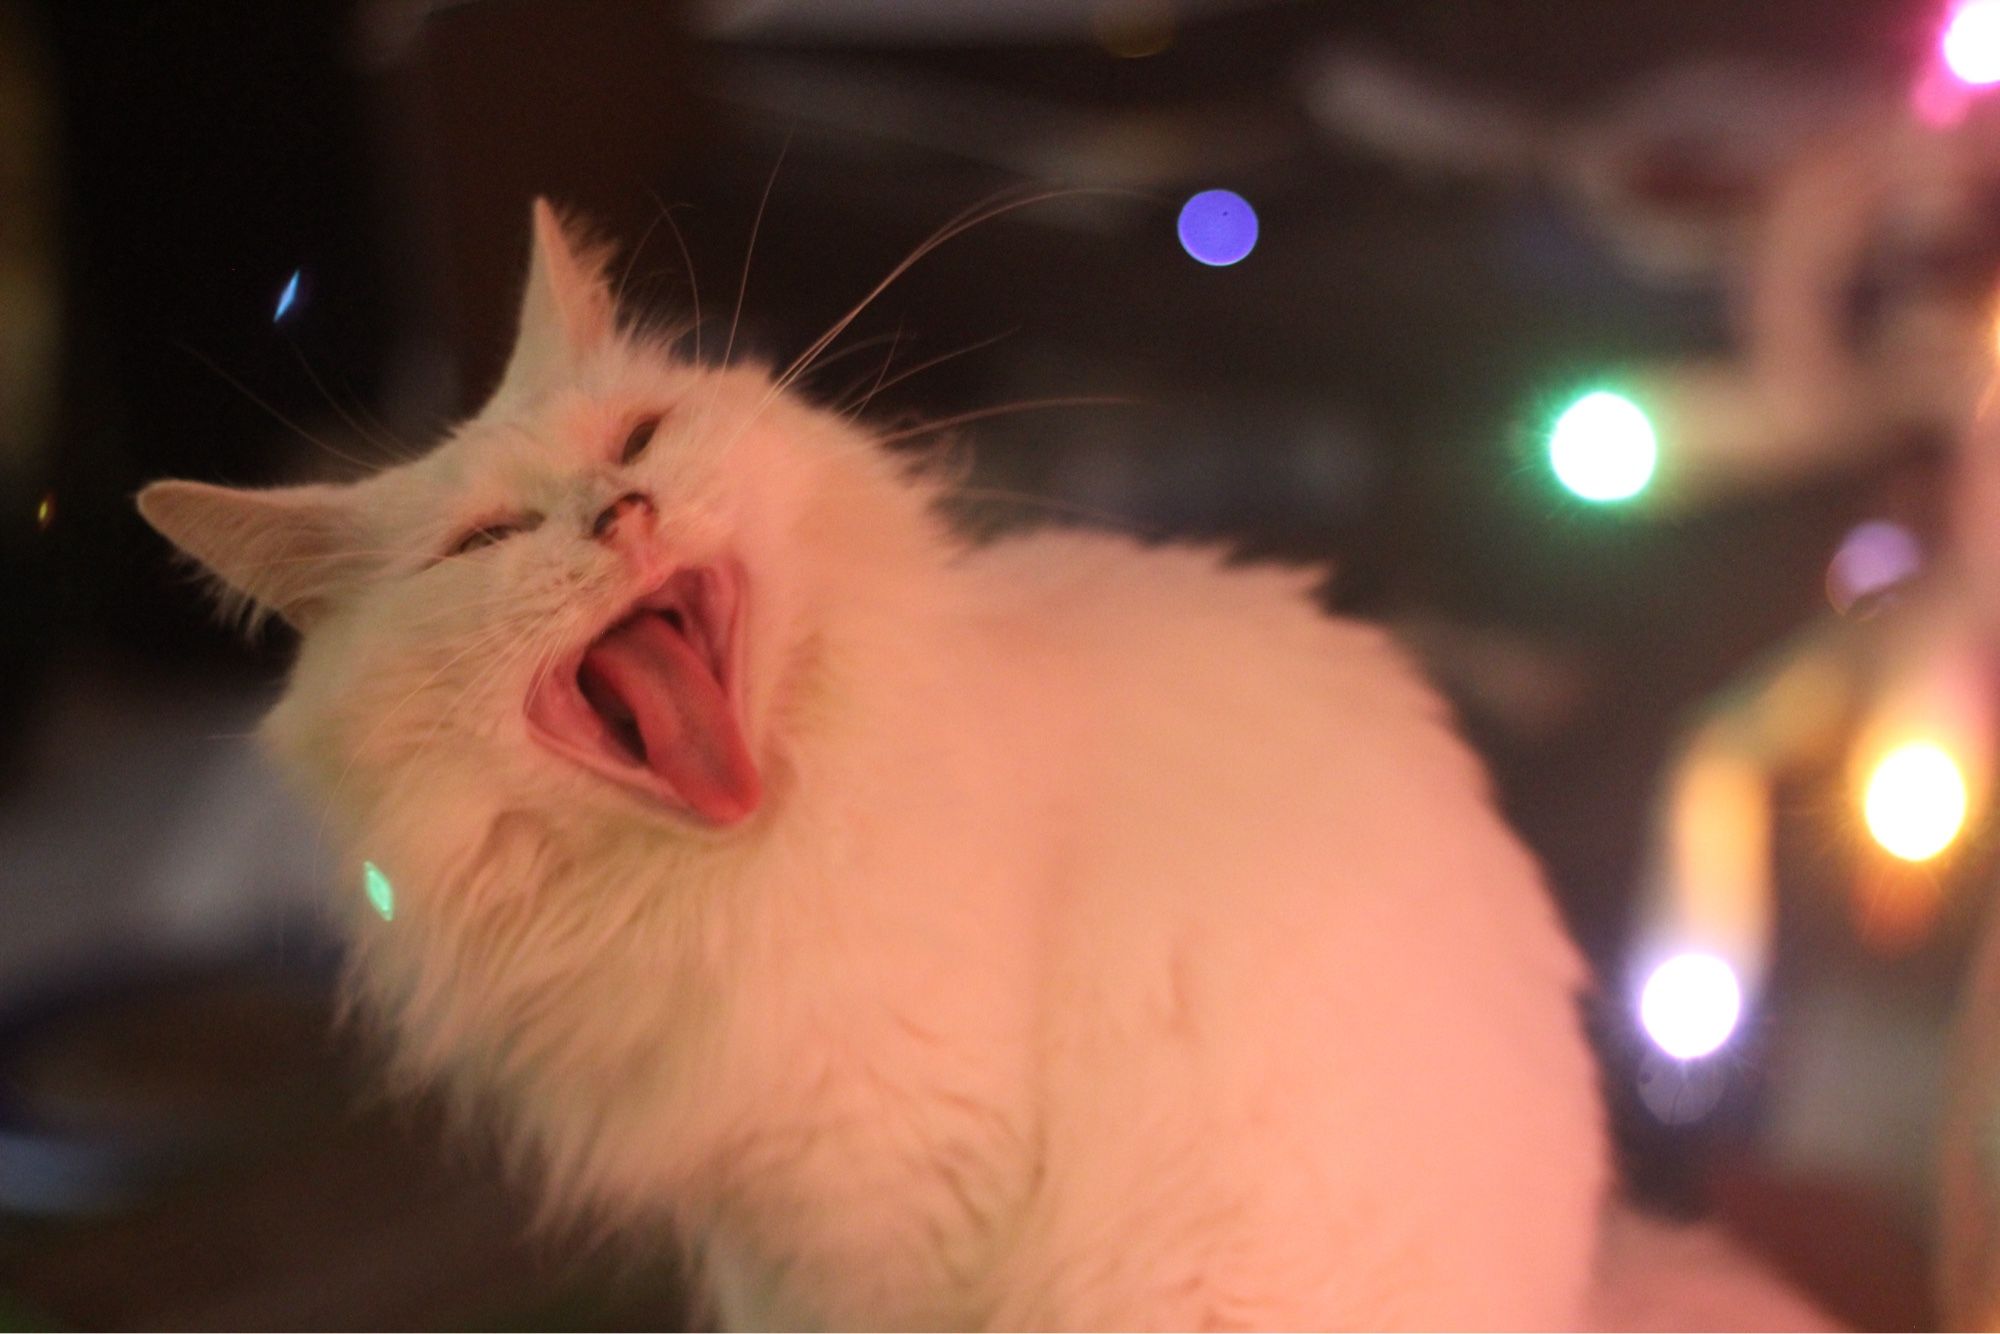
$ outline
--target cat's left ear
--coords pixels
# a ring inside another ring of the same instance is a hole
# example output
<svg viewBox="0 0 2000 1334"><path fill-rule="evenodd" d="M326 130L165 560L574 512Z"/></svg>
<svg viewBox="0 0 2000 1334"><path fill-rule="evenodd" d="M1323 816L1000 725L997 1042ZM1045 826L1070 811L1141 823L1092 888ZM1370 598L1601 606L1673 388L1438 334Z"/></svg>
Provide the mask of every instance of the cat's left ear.
<svg viewBox="0 0 2000 1334"><path fill-rule="evenodd" d="M525 396L566 379L581 356L610 339L615 333L615 307L603 267L608 251L583 241L578 233L566 225L546 199L536 198L532 210L532 250L516 342L495 398Z"/></svg>
<svg viewBox="0 0 2000 1334"><path fill-rule="evenodd" d="M138 510L149 524L213 575L222 588L224 606L250 624L273 612L302 630L308 627L353 576L362 544L356 534L348 487L311 485L261 490L239 489L187 481L163 481L146 486L137 497Z"/></svg>

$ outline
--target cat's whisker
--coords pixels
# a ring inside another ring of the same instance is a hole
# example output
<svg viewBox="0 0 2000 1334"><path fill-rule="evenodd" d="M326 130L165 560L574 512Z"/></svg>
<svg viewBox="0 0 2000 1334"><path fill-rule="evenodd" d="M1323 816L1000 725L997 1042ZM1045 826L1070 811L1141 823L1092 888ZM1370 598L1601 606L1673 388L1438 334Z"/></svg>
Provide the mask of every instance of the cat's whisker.
<svg viewBox="0 0 2000 1334"><path fill-rule="evenodd" d="M1056 199L1109 192L1077 188L1037 191L1024 197L1010 199L993 197L974 205L940 227L901 260L847 312L802 352L774 381L774 391L784 390L884 292L912 267L937 248L969 230L1010 213Z"/></svg>
<svg viewBox="0 0 2000 1334"><path fill-rule="evenodd" d="M429 732L411 750L411 759L419 757L435 743L446 722L457 715L460 707L466 699L498 677L531 657L536 647L536 641L530 637L518 642L512 652L503 652L474 674L464 687L440 710ZM534 684L541 684L538 676ZM524 699L533 693L524 693Z"/></svg>
<svg viewBox="0 0 2000 1334"><path fill-rule="evenodd" d="M701 333L702 319L699 286L694 263L684 235L673 215L673 207L666 205L655 192L651 195L660 210L660 217L666 221L675 240L682 259L689 287L693 314L691 329L694 341L694 363L701 365Z"/></svg>
<svg viewBox="0 0 2000 1334"><path fill-rule="evenodd" d="M552 630L545 630L539 641L532 634L523 638L514 652L502 655L475 677L440 714L439 723L433 727L433 737L445 718L455 714L463 700L488 684L498 676L514 671L520 664L531 661L534 665L527 674L528 684L522 694L522 698L531 698L539 691L558 662L562 660L569 638ZM428 738L416 748L418 754L430 744L433 738Z"/></svg>
<svg viewBox="0 0 2000 1334"><path fill-rule="evenodd" d="M347 761L330 786L316 835L316 846L323 849L328 822L357 764L368 751L382 731L400 712L454 666L470 654L503 641L517 627L504 618L476 635L429 674L381 716L357 744L350 747Z"/></svg>
<svg viewBox="0 0 2000 1334"><path fill-rule="evenodd" d="M812 369L815 374L850 358L885 344L892 344L902 337L904 331L899 321L899 327L892 332L872 335L855 340L839 350L823 357ZM868 378L865 373L862 378Z"/></svg>
<svg viewBox="0 0 2000 1334"><path fill-rule="evenodd" d="M366 751L387 724L403 709L466 657L502 642L518 629L511 619L503 618L471 634L464 643L386 711L353 749L357 754Z"/></svg>
<svg viewBox="0 0 2000 1334"><path fill-rule="evenodd" d="M843 388L835 398L835 411L839 410L837 405L856 391L863 380L872 380L870 387L860 401L864 406L880 390L904 331L904 322L900 317L889 341L888 351L871 376L866 373ZM829 358L814 368L821 372L834 358Z"/></svg>
<svg viewBox="0 0 2000 1334"><path fill-rule="evenodd" d="M456 619L462 618L468 613L479 613L495 607L518 603L518 594L505 591L485 598L459 601L425 615L416 617L404 623L409 629L427 631L442 626L448 626ZM525 614L517 619L528 619Z"/></svg>
<svg viewBox="0 0 2000 1334"><path fill-rule="evenodd" d="M294 339L287 336L284 340L303 371L328 404L355 433L389 458L405 463L418 456L421 451L397 441L385 432L379 435L371 431L359 421L355 415L342 405L311 365L303 350ZM361 407L357 399L356 408Z"/></svg>
<svg viewBox="0 0 2000 1334"><path fill-rule="evenodd" d="M470 597L455 597L432 613L430 619L442 618L468 610L478 610L497 605L513 604L518 606L522 601L522 593L518 588L502 586L479 595ZM525 617L535 614L535 609L523 608L519 615Z"/></svg>
<svg viewBox="0 0 2000 1334"><path fill-rule="evenodd" d="M792 142L793 134L788 132L775 160L764 187L753 221L746 248L735 306L721 362L724 369L729 367L747 290L748 280L759 232L778 175Z"/></svg>
<svg viewBox="0 0 2000 1334"><path fill-rule="evenodd" d="M1086 194L1123 193L1097 189L1072 188L1040 191L1023 198L994 202L994 196L970 207L939 228L893 268L864 297L777 376L758 404L750 411L725 448L725 452L752 429L767 411L799 378L812 368L820 354L837 339L868 306L925 255L966 231L1010 212L1051 200ZM721 383L709 397L710 410L720 396Z"/></svg>
<svg viewBox="0 0 2000 1334"><path fill-rule="evenodd" d="M883 292L926 255L966 231L1011 212L1051 200L1087 194L1121 193L1098 189L1069 188L1040 191L1019 199L991 196L956 215L921 242L846 313L792 361L783 372L774 377L771 386L734 435L730 443L746 434L777 399L814 365L817 359ZM711 409L720 392L720 383L710 397Z"/></svg>
<svg viewBox="0 0 2000 1334"><path fill-rule="evenodd" d="M1156 539L1163 534L1139 523L1130 516L1099 508L1031 492L1003 487L959 485L952 488L944 498L947 503L957 500L988 500L1020 505L1077 518L1120 530L1148 540Z"/></svg>
<svg viewBox="0 0 2000 1334"><path fill-rule="evenodd" d="M881 280L844 316L815 340L780 374L774 377L763 398L749 414L731 442L743 435L760 420L765 410L814 365L818 357L874 299L929 250L956 233L951 228L971 225L978 220L975 215L993 199L991 198L962 211L922 242ZM719 397L721 386L719 382L708 400L711 409ZM738 314L741 308L741 295L739 291Z"/></svg>
<svg viewBox="0 0 2000 1334"><path fill-rule="evenodd" d="M342 556L355 559L364 558L398 561L428 555L432 548L422 545L402 545L404 546L352 547L343 549ZM301 556L268 558L258 563L260 569L280 569L292 566L324 563L325 557L321 553Z"/></svg>
<svg viewBox="0 0 2000 1334"><path fill-rule="evenodd" d="M1020 401L967 411L898 430L876 433L877 443L888 444L945 430L975 421L1029 411L1082 406L1141 406L1140 400L1122 396L1086 395L1082 396L1062 396Z"/></svg>
<svg viewBox="0 0 2000 1334"><path fill-rule="evenodd" d="M249 388L246 384L189 344L174 339L173 345L202 364L287 429L302 439L345 463L364 471L371 471L379 465L343 451L303 428Z"/></svg>
<svg viewBox="0 0 2000 1334"><path fill-rule="evenodd" d="M628 251L623 265L616 280L612 285L613 304L615 308L625 306L629 285L638 262L647 244L665 213L664 205L650 221L637 242ZM656 193L649 192L657 205L659 201Z"/></svg>
<svg viewBox="0 0 2000 1334"><path fill-rule="evenodd" d="M858 418L876 394L896 386L921 373L961 357L992 346L1019 332L1019 325L1002 332L932 357L903 370L885 380L881 380L857 403L848 408L836 402L834 410L844 412L850 420Z"/></svg>

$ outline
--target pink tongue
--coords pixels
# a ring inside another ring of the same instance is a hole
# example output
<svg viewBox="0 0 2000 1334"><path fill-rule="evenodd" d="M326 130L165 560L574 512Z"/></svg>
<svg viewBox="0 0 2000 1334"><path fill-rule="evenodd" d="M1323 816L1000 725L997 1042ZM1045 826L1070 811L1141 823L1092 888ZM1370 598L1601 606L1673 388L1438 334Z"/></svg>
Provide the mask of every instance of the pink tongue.
<svg viewBox="0 0 2000 1334"><path fill-rule="evenodd" d="M645 744L645 763L697 813L717 825L735 823L756 808L761 796L760 780L725 692L709 666L688 640L658 615L642 614L604 636L588 651L581 669L617 695L631 711Z"/></svg>

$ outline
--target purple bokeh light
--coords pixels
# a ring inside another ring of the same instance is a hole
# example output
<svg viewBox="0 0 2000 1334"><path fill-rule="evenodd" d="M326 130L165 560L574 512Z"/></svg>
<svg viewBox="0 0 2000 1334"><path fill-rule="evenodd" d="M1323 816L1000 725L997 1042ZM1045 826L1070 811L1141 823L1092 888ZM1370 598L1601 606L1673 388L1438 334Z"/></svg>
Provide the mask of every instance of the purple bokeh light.
<svg viewBox="0 0 2000 1334"><path fill-rule="evenodd" d="M1828 565L1826 580L1827 597L1838 613L1850 614L1872 597L1913 577L1921 570L1924 558L1921 543L1908 529L1887 520L1871 520L1857 525L1845 536Z"/></svg>
<svg viewBox="0 0 2000 1334"><path fill-rule="evenodd" d="M1191 257L1206 265L1217 267L1234 265L1250 253L1258 239L1258 218L1244 197L1225 189L1209 189L1196 194L1187 201L1179 214L1177 232L1182 246Z"/></svg>

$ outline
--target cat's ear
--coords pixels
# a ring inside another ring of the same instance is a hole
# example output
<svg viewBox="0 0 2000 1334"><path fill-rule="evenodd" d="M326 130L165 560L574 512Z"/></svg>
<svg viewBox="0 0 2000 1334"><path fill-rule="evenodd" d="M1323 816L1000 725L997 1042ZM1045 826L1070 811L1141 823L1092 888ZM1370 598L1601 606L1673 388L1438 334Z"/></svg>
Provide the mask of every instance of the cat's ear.
<svg viewBox="0 0 2000 1334"><path fill-rule="evenodd" d="M140 515L185 554L206 568L222 586L224 606L250 625L273 612L302 630L310 624L352 575L361 544L357 536L349 487L314 485L259 490L239 489L188 481L163 481L146 486L136 498Z"/></svg>
<svg viewBox="0 0 2000 1334"><path fill-rule="evenodd" d="M566 378L578 357L611 338L615 331L615 307L603 267L608 251L583 241L578 233L566 226L546 199L536 198L532 208L532 247L516 342L495 397L526 395Z"/></svg>

